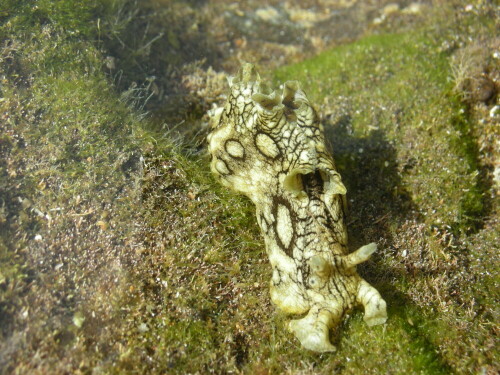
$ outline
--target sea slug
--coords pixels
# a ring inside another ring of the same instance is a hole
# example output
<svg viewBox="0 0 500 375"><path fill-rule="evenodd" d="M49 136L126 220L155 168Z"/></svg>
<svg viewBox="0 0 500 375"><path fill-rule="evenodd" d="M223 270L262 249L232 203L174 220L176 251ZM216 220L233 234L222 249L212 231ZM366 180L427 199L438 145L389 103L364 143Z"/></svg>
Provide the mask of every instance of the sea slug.
<svg viewBox="0 0 500 375"><path fill-rule="evenodd" d="M286 81L281 93L271 90L262 82L253 65L244 63L237 76L229 80L231 88L225 106L210 111L211 132L208 137L209 151L212 157L211 168L222 184L249 197L256 207L257 220L263 234L267 254L273 270L270 285L271 299L279 309L298 318L290 320L289 328L305 348L319 352L335 351L329 339L329 330L341 321L344 312L357 304L364 305L364 321L370 326L385 323L387 316L385 303L378 291L357 274L355 265L367 260L377 248L374 242L348 254L344 207L346 189L336 168L332 157L326 149L322 126L314 109L296 81Z"/></svg>

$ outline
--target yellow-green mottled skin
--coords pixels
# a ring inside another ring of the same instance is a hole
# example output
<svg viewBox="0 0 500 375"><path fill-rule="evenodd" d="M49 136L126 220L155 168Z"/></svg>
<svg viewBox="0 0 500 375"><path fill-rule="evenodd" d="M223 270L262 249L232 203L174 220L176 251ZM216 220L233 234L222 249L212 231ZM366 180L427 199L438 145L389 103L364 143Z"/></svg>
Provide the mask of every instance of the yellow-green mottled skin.
<svg viewBox="0 0 500 375"><path fill-rule="evenodd" d="M265 240L266 250L272 266L271 299L284 313L305 316L291 321L289 327L305 348L319 352L334 351L335 347L329 342L329 329L339 322L346 310L357 304L362 304L365 309L364 321L369 325L383 324L387 319L386 304L377 291L357 274L355 266L368 259L377 247L373 242L348 255L343 203L346 191L330 154L326 151L322 127L304 92L295 81L285 82L282 95L264 86L252 64L244 64L236 77L230 81L231 89L225 106L211 111L212 131L209 136L209 150L212 156L211 169L225 186L248 196L256 206L257 219Z"/></svg>

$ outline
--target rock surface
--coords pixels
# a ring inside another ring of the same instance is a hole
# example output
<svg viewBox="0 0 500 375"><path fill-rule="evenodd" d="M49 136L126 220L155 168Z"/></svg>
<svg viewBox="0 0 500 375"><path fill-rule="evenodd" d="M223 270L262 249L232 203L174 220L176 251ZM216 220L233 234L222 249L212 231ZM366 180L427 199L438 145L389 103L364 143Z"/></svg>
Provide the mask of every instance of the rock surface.
<svg viewBox="0 0 500 375"><path fill-rule="evenodd" d="M229 373L378 374L382 373L491 374L498 373L499 227L498 204L498 73L497 8L491 3L384 1L218 2L169 0L93 2L76 0L28 1L4 0L0 16L0 353L0 372L25 374L66 373ZM206 110L225 99L225 76L234 74L241 59L252 60L276 87L292 77L301 81L319 116L349 195L347 221L351 250L376 241L379 249L357 272L378 290L387 303L389 318L385 326L365 327L361 312L353 310L331 336L338 352L319 355L305 352L286 330L287 319L272 306L266 280L271 277L252 203L221 188L210 173L206 147ZM259 42L255 29L228 23L232 13L274 31L280 21L296 40L289 45L277 34Z"/></svg>

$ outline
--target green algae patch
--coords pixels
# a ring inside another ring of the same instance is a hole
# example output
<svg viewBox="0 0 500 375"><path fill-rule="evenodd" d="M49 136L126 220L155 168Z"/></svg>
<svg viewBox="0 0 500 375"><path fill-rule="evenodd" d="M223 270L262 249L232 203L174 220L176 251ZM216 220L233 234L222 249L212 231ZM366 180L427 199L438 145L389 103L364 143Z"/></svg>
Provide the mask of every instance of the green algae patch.
<svg viewBox="0 0 500 375"><path fill-rule="evenodd" d="M2 13L1 94L0 187L1 191L0 300L1 331L0 366L5 373L122 372L194 372L217 368L236 369L246 362L247 348L256 345L259 332L257 322L270 311L269 298L261 292L266 263L261 263L257 228L251 207L246 200L219 192L209 171L207 158L181 150L169 135L157 131L131 103L141 103L141 92L120 92L103 70L106 58L102 53L97 30L75 33L90 24L104 32L107 26L97 20L112 16L97 6L81 8L81 17L74 17L80 2L22 2Z"/></svg>

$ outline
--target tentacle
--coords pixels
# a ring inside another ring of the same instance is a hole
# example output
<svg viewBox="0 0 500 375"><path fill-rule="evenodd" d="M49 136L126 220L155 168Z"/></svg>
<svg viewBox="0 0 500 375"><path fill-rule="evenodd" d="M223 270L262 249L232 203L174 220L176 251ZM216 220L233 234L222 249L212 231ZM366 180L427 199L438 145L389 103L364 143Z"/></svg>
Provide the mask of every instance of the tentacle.
<svg viewBox="0 0 500 375"><path fill-rule="evenodd" d="M350 268L365 261L369 259L372 254L378 249L376 243L370 243L370 244L363 246L357 250L343 257L343 262L346 268Z"/></svg>
<svg viewBox="0 0 500 375"><path fill-rule="evenodd" d="M236 76L231 79L230 86L231 86L237 83L242 83L244 84L254 82L260 82L260 77L255 68L253 64L247 63L243 63L242 66L239 70Z"/></svg>

